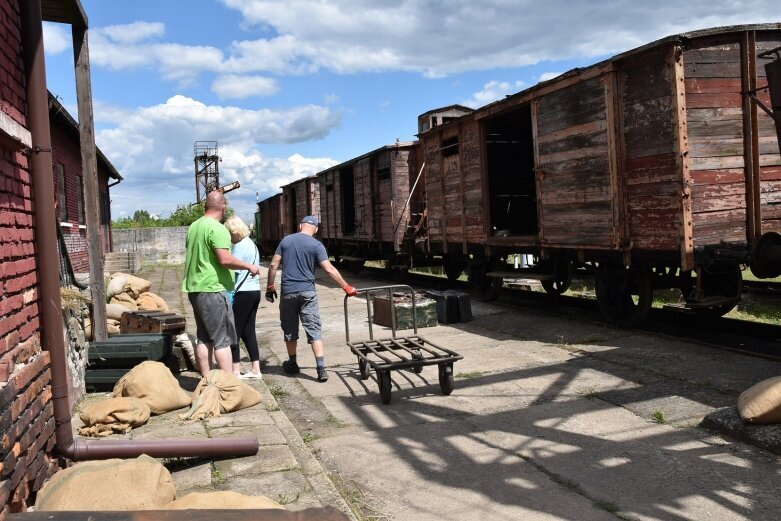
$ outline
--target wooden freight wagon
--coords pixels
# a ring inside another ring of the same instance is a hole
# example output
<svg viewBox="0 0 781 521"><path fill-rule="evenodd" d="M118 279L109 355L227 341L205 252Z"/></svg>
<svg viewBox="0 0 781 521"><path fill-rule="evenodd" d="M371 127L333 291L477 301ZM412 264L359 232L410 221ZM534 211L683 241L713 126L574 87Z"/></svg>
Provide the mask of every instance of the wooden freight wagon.
<svg viewBox="0 0 781 521"><path fill-rule="evenodd" d="M410 187L414 185L419 173L418 142L402 142L385 146L326 170L318 174L320 194L321 222L319 237L333 254L354 267L360 267L366 259L390 259L400 250L412 218L418 222L422 217L422 189L410 199Z"/></svg>
<svg viewBox="0 0 781 521"><path fill-rule="evenodd" d="M282 193L270 197L258 203L258 210L256 213L256 244L262 256L268 256L273 254L279 242L285 236L285 227L284 210L282 202Z"/></svg>
<svg viewBox="0 0 781 521"><path fill-rule="evenodd" d="M306 178L300 179L282 187L282 197L284 208L285 224L284 228L285 234L296 233L303 218L308 215L320 216L320 192L318 186L318 179L315 175Z"/></svg>
<svg viewBox="0 0 781 521"><path fill-rule="evenodd" d="M650 307L653 289L680 288L688 308L698 313L722 315L740 299L741 265L751 262L750 252L763 233L778 229L781 219L781 159L772 118L757 106L770 104L763 65L772 59L765 51L781 45L781 24L716 28L672 36L616 56L590 67L571 71L420 134L424 157L429 253L444 255L455 267L470 262L472 280L494 297L503 277L538 276L551 294L565 291L573 266L586 266L595 276L598 303L606 317L626 325L643 318ZM533 273L509 269L514 254L532 254L541 259Z"/></svg>

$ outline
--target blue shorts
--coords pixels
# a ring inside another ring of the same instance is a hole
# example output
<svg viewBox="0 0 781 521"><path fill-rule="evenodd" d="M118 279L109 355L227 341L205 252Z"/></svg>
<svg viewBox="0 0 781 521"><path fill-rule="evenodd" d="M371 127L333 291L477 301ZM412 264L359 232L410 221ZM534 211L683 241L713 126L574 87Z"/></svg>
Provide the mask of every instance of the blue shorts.
<svg viewBox="0 0 781 521"><path fill-rule="evenodd" d="M299 326L299 320L304 329L309 343L322 339L318 299L316 291L306 291L298 293L283 294L280 299L280 319L284 337L286 342L298 340Z"/></svg>

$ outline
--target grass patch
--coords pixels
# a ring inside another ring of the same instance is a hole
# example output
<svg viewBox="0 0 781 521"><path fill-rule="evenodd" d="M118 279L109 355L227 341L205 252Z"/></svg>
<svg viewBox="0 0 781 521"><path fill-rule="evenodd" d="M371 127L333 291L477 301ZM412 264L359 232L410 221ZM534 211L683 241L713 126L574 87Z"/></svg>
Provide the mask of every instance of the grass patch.
<svg viewBox="0 0 781 521"><path fill-rule="evenodd" d="M486 374L486 372L480 371L471 371L467 372L462 372L455 374L454 378L459 379L465 379L476 378Z"/></svg>
<svg viewBox="0 0 781 521"><path fill-rule="evenodd" d="M667 421L662 412L663 411L656 409L651 416L652 421L659 424L665 424L668 422Z"/></svg>
<svg viewBox="0 0 781 521"><path fill-rule="evenodd" d="M272 395L277 399L283 397L288 396L290 393L281 386L275 383L271 383L269 386L269 390Z"/></svg>
<svg viewBox="0 0 781 521"><path fill-rule="evenodd" d="M290 504L298 500L300 496L300 492L296 492L295 494L291 493L281 493L277 495L276 501L281 505L285 505Z"/></svg>
<svg viewBox="0 0 781 521"><path fill-rule="evenodd" d="M589 334L578 342L580 344L594 344L604 342L608 340L605 336L594 334Z"/></svg>
<svg viewBox="0 0 781 521"><path fill-rule="evenodd" d="M213 485L217 486L222 484L227 481L227 476L220 470L213 465L211 475L211 481Z"/></svg>
<svg viewBox="0 0 781 521"><path fill-rule="evenodd" d="M301 433L301 437L305 444L308 444L313 442L320 438L321 437L312 433L308 431L304 431Z"/></svg>
<svg viewBox="0 0 781 521"><path fill-rule="evenodd" d="M329 474L330 478L340 495L348 505L357 519L360 521L386 521L390 518L373 505L360 486L356 481L345 478L336 474Z"/></svg>

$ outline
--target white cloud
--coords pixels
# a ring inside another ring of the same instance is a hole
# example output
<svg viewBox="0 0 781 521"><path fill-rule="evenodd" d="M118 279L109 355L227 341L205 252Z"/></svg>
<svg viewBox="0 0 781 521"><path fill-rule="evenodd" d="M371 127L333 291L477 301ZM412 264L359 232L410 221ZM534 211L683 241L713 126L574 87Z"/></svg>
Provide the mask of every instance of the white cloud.
<svg viewBox="0 0 781 521"><path fill-rule="evenodd" d="M157 22L148 22L138 21L128 24L106 26L96 30L100 34L116 43L128 45L144 41L153 38L165 36L165 27L163 23Z"/></svg>
<svg viewBox="0 0 781 521"><path fill-rule="evenodd" d="M704 0L691 0L682 11L677 1L667 0L645 3L622 0L576 3L566 0L551 0L547 2L494 0L452 0L446 3L403 0L387 3L358 0L222 0L224 5L241 13L245 29L274 36L235 41L225 49L207 46L191 46L150 41L165 34L162 24L140 22L91 30L98 35L91 47L95 64L118 69L144 66L158 69L165 78L180 81L192 81L202 72L245 75L261 73L304 74L325 70L341 73L398 70L416 72L432 78L464 71L526 66L544 61L594 57L621 52L668 35L701 28L763 21L777 7L772 0L751 0L716 3Z"/></svg>
<svg viewBox="0 0 781 521"><path fill-rule="evenodd" d="M240 99L255 96L270 96L276 93L279 88L277 82L273 79L261 76L244 76L231 74L218 77L214 81L211 88L221 99L236 98Z"/></svg>
<svg viewBox="0 0 781 521"><path fill-rule="evenodd" d="M519 91L524 87L525 83L520 80L512 82L492 80L485 84L481 90L473 94L471 99L461 103L464 105L474 108L480 107Z"/></svg>
<svg viewBox="0 0 781 521"><path fill-rule="evenodd" d="M43 33L44 47L46 54L55 55L63 52L72 48L72 39L70 31L66 30L67 26L60 24L45 22L43 24Z"/></svg>
<svg viewBox="0 0 781 521"><path fill-rule="evenodd" d="M540 75L539 80L541 82L547 81L556 77L560 76L563 72L545 72Z"/></svg>
<svg viewBox="0 0 781 521"><path fill-rule="evenodd" d="M177 204L189 203L195 199L193 157L193 141L206 139L219 141L221 181L225 183L238 180L244 187L231 196L231 206L243 212L252 212L256 191L266 195L274 194L281 185L331 166L337 162L329 158L305 158L296 154L286 158L268 158L260 152L259 145L266 143L295 143L324 137L342 120L339 113L325 107L310 105L279 110L250 110L233 107L209 105L178 95L158 105L133 109L124 109L96 103L95 112L97 121L114 123L115 127L99 130L96 134L97 144L125 179L112 193L112 207L130 214L138 208L158 213L173 211Z"/></svg>

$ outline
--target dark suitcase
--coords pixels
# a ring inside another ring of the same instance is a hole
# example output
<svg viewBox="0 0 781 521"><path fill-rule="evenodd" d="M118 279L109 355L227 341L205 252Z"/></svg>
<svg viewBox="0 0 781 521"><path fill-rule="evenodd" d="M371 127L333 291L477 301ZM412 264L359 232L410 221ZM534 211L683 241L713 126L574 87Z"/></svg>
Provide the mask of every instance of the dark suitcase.
<svg viewBox="0 0 781 521"><path fill-rule="evenodd" d="M471 305L470 296L466 293L453 290L439 291L431 290L426 292L427 296L435 300L437 304L437 316L440 323L446 324L464 322L472 320Z"/></svg>

